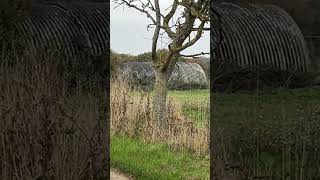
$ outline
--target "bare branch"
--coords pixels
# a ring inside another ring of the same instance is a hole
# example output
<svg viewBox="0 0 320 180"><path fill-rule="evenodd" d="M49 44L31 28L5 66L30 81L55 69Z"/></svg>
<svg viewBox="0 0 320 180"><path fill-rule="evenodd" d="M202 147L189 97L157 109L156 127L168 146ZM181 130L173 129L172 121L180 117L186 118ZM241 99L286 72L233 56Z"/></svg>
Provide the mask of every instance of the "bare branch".
<svg viewBox="0 0 320 180"><path fill-rule="evenodd" d="M174 38L175 34L170 28L169 25L170 18L171 20L173 16L177 9L178 5L178 0L174 0L172 7L170 11L163 19L163 28L166 32L170 38Z"/></svg>
<svg viewBox="0 0 320 180"><path fill-rule="evenodd" d="M205 27L201 30L206 31L210 31L211 29L212 28L206 27L205 29ZM198 28L193 28L190 30L194 31L198 31L200 29Z"/></svg>
<svg viewBox="0 0 320 180"><path fill-rule="evenodd" d="M209 0L203 0L201 4L199 0L199 4L195 4L194 1L185 1L179 2L178 0L178 4L180 4L185 7L186 7L184 12L182 16L183 17L185 18L185 22L182 24L178 23L176 24L177 26L176 31L173 38L172 37L173 41L168 47L169 49L169 53L163 66L163 70L167 70L170 65L170 64L174 64L177 59L172 57L178 56L180 52L196 43L200 38L204 30L204 26L207 21L210 18L201 18L203 17L207 17L206 13L209 11L209 6L205 6L205 8L202 7L197 5L202 5L208 4ZM202 20L201 21L201 23L197 29L197 33L195 37L193 39L188 41L187 43L183 44L188 37L190 38L190 36L191 32L195 30L194 27L193 28L196 19ZM201 14L200 13L195 11L199 11L203 9L204 13L205 14Z"/></svg>
<svg viewBox="0 0 320 180"><path fill-rule="evenodd" d="M206 53L202 52L200 53L188 55L180 54L178 54L182 57L193 57L194 58L205 55L210 55L210 53Z"/></svg>
<svg viewBox="0 0 320 180"><path fill-rule="evenodd" d="M200 25L199 26L197 33L197 35L190 41L189 41L180 47L175 50L178 52L183 51L185 49L191 46L197 42L200 38L203 32L204 24L205 26L205 21L202 21Z"/></svg>
<svg viewBox="0 0 320 180"><path fill-rule="evenodd" d="M144 9L150 6L146 6L145 5L145 4L140 1L142 5L142 7L141 8L136 5L135 5L131 3L136 1L132 0L115 0L114 2L118 4L118 6L116 7L123 5L125 5L131 8L133 8L147 15L148 18L151 19L154 24L156 24L156 21L154 17L146 10ZM148 5L149 5L149 2L152 6L152 3L148 0ZM153 7L149 8L152 9L152 8ZM118 2L119 1L121 2Z"/></svg>
<svg viewBox="0 0 320 180"><path fill-rule="evenodd" d="M156 55L157 48L157 44L159 36L161 23L161 16L160 11L159 0L154 0L155 4L156 16L156 20L155 25L156 23L156 28L154 32L152 44L152 54L151 52L152 60L153 62L157 62L157 53Z"/></svg>
<svg viewBox="0 0 320 180"><path fill-rule="evenodd" d="M147 25L147 31L149 31L149 28L152 26L156 26L156 24L151 24Z"/></svg>
<svg viewBox="0 0 320 180"><path fill-rule="evenodd" d="M205 27L205 24L211 19L210 12L210 0L173 0L172 5L167 8L167 10L171 10L165 16L161 13L159 4L159 0L155 0L151 2L152 0L132 0L114 0L116 1L120 1L124 4L146 14L153 22L147 26L147 31L150 27L155 26L155 28L152 40L152 59L156 66L160 66L163 71L170 69L177 59L181 51L195 44L201 37L204 31L208 31L211 30L210 27ZM159 36L164 34L165 32L170 39L168 47L169 51L166 55L165 59L159 58L157 54L157 47ZM184 10L181 15L175 21L173 18L181 6ZM205 53L201 53L192 55L181 55L185 57L192 57L209 54L210 53ZM200 19L200 25L195 27L195 22ZM150 12L155 12L156 16L151 16ZM140 3L140 6L134 3L136 2ZM165 30L161 33L160 31L161 29ZM195 35L191 34L195 33ZM193 37L191 40L191 36Z"/></svg>

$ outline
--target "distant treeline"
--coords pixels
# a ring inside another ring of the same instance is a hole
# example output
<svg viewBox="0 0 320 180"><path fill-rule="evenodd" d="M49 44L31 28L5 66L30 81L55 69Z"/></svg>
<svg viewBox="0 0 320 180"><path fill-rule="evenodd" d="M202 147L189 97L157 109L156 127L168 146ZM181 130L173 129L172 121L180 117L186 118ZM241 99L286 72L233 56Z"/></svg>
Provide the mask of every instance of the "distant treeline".
<svg viewBox="0 0 320 180"><path fill-rule="evenodd" d="M113 68L118 65L123 63L130 62L151 62L151 52L141 53L143 54L134 55L118 53L113 50L111 50L111 57L110 55L111 63L111 67ZM164 50L158 50L158 55L161 56L165 56L167 50L163 49ZM187 59L188 58L180 57L179 57L178 61L183 61L184 63Z"/></svg>
<svg viewBox="0 0 320 180"><path fill-rule="evenodd" d="M150 62L151 60L151 52L147 52L140 54L136 55L132 55L128 54L118 53L113 50L111 50L110 58L111 62L111 69L114 70L117 65L128 62ZM191 61L189 62L194 62L194 59L192 58L179 57L178 61L182 62L186 62ZM167 52L168 51L164 49L162 50L158 50L158 54L160 57L165 55ZM201 58L196 58L199 59L210 59L205 57L199 57Z"/></svg>

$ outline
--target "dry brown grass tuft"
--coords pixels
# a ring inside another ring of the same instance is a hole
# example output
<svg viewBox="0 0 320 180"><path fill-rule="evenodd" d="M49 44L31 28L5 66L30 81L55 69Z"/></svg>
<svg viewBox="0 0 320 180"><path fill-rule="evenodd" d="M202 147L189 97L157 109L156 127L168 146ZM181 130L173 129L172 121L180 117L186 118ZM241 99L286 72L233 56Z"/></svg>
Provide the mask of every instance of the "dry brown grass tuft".
<svg viewBox="0 0 320 180"><path fill-rule="evenodd" d="M93 94L93 92L81 90L81 88L76 88L71 91L68 87L68 82L58 72L57 60L53 57L36 55L32 51L27 54L17 59L6 59L4 55L0 62L0 175L0 179L23 179L27 180L42 179L62 180L107 178L109 176L108 169L108 134L106 121L103 108L107 102L102 102L101 95Z"/></svg>
<svg viewBox="0 0 320 180"><path fill-rule="evenodd" d="M209 125L202 127L196 127L194 123L186 116L181 111L181 107L179 103L173 99L169 99L167 105L167 117L168 121L166 124L166 129L160 131L157 127L155 122L152 118L153 116L152 99L152 94L148 92L143 92L135 90L131 90L127 85L117 80L113 80L111 84L111 134L124 135L131 137L142 139L149 142L159 142L168 144L173 150L190 150L201 155L208 155L209 151Z"/></svg>

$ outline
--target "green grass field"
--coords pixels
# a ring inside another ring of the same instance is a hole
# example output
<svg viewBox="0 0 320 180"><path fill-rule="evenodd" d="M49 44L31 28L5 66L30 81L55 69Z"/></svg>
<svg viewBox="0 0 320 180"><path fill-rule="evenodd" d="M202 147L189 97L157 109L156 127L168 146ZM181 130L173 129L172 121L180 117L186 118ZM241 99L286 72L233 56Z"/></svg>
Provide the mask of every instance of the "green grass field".
<svg viewBox="0 0 320 180"><path fill-rule="evenodd" d="M111 151L110 155L111 159L111 166L116 168L133 176L137 179L146 180L166 179L170 180L197 179L209 179L209 157L197 157L187 152L172 152L166 145L162 144L149 144L145 143L140 140L127 138L125 137L113 136L111 143Z"/></svg>
<svg viewBox="0 0 320 180"><path fill-rule="evenodd" d="M169 97L173 98L179 102L181 103L183 113L199 126L208 126L209 116L210 92L209 89L204 89L202 90L197 90L177 91L170 91L169 93Z"/></svg>
<svg viewBox="0 0 320 180"><path fill-rule="evenodd" d="M253 93L252 94L248 93L222 94L217 93L213 95L213 99L212 106L211 110L213 111L214 120L219 122L219 126L220 125L224 124L226 128L233 124L236 125L243 122L250 123L258 123L258 117L270 122L279 121L279 126L283 123L286 124L292 120L297 120L299 115L297 114L300 106L300 110L305 110L308 108L313 108L319 106L320 98L320 87L316 87L314 88L307 88L290 90L282 89L278 89L271 93L258 95Z"/></svg>
<svg viewBox="0 0 320 180"><path fill-rule="evenodd" d="M317 148L320 148L320 134L319 130L320 126L320 87L313 88L293 89L294 90L283 89L279 89L263 94L245 92L230 94L214 93L211 110L213 113L213 122L218 129L223 129L220 139L223 143L217 141L219 147L225 146L224 151L229 154L233 162L238 162L249 171L252 176L266 176L278 179L287 177L291 178L303 176L309 177L314 175L315 168L316 164L311 163L318 160L313 158L317 156ZM112 137L112 150L111 155L112 161L112 165L141 179L184 179L188 178L208 179L209 173L209 162L208 158L200 157L196 157L191 154L183 152L172 152L166 145L144 143L138 140L119 137ZM169 96L180 102L182 106L182 110L185 114L196 122L202 123L209 120L209 100L210 94L208 90L195 90L193 91L170 91Z"/></svg>
<svg viewBox="0 0 320 180"><path fill-rule="evenodd" d="M295 179L300 176L303 179L308 179L315 176L317 170L317 163L318 149L320 145L319 137L320 119L320 87L313 88L293 89L278 89L266 94L248 93L243 93L227 94L217 93L213 94L213 99L211 110L213 113L213 122L215 129L211 131L216 132L221 128L221 134L215 134L221 141L217 142L219 147L225 146L225 150L230 156L233 161L239 162L255 176L262 176L272 177L272 179Z"/></svg>
<svg viewBox="0 0 320 180"><path fill-rule="evenodd" d="M172 97L177 99L180 103L185 104L191 103L196 105L205 106L206 106L210 99L210 93L209 89L205 89L201 90L195 90L177 91L169 91L169 97Z"/></svg>

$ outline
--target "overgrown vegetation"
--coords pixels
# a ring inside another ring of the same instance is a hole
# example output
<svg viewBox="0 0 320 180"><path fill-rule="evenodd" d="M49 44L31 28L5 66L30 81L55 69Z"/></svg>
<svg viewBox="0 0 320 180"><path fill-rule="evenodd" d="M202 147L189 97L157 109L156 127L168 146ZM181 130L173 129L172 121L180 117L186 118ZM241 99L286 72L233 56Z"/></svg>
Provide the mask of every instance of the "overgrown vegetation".
<svg viewBox="0 0 320 180"><path fill-rule="evenodd" d="M190 91L180 92L176 91L169 94L170 99L167 104L167 117L169 120L166 128L160 131L152 115L152 92L145 92L134 89L127 88L126 84L121 83L117 80L113 80L111 86L111 126L112 142L114 141L115 145L111 145L111 152L114 152L111 156L115 162L110 162L116 167L129 172L139 178L152 179L158 177L176 178L189 177L194 177L201 178L209 176L209 144L208 105L208 99L205 99L205 91L195 91L202 98L202 102L196 100L195 96L189 99L199 104L199 109L195 109L197 104L190 104L186 101L182 101L183 97L193 93ZM198 160L195 164L202 167L198 171L190 167L184 167L186 161ZM174 158L172 161L168 162L168 157L177 156L178 159ZM171 163L176 160L177 169L173 168ZM200 107L207 111L201 115ZM140 161L144 158L151 159L148 161ZM161 171L161 169L167 169L167 171ZM188 169L189 173L183 172ZM138 147L143 147L140 149L135 149ZM184 160L179 158L187 158ZM163 164L159 165L160 161Z"/></svg>
<svg viewBox="0 0 320 180"><path fill-rule="evenodd" d="M34 50L23 51L23 54L17 54L12 48L9 53L2 49L2 55L8 53L12 55L2 56L0 63L0 143L0 179L91 179L108 178L108 130L106 118L107 109L106 90L96 84L87 83L85 86L76 83L71 90L69 78L66 73L59 73L59 58Z"/></svg>
<svg viewBox="0 0 320 180"><path fill-rule="evenodd" d="M212 128L213 135L211 138L215 160L215 169L219 169L219 159L225 160L225 165L229 170L224 169L220 174L242 172L244 179L251 177L269 179L294 179L298 180L307 179L318 179L320 176L319 166L320 162L318 149L320 145L319 137L320 119L320 103L319 87L310 88L294 89L275 89L267 93L241 93L227 94L217 93L213 95L213 105L211 110L214 117Z"/></svg>
<svg viewBox="0 0 320 180"><path fill-rule="evenodd" d="M181 110L181 104L171 99L167 102L167 111L168 109L167 117L169 121L166 125L166 129L161 131L156 127L155 121L152 117L153 109L151 101L152 95L148 92L138 92L134 90L130 90L125 84L118 81L114 81L111 86L111 130L113 135L124 135L131 137L139 138L151 142L163 142L169 144L172 149L179 150L183 150L188 149L197 154L203 155L204 154L208 154L208 145L209 141L208 136L209 130L207 125L200 127L196 127L194 122L186 115Z"/></svg>

